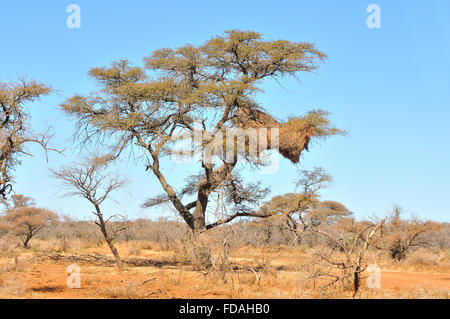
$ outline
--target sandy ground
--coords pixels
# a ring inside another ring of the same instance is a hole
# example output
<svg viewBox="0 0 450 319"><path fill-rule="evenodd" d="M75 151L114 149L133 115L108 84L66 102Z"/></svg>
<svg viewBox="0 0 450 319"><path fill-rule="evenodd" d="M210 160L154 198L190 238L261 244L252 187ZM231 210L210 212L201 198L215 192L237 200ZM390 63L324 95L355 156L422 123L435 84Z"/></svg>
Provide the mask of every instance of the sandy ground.
<svg viewBox="0 0 450 319"><path fill-rule="evenodd" d="M31 259L38 253L25 251L18 258L0 258L0 264L19 265L13 270L6 271L2 275L11 279L11 286L17 285L26 287L23 295L5 295L0 297L24 298L297 298L320 297L312 293L302 285L301 266L297 269L292 268L292 264L300 263L301 255L288 254L280 255L274 264L272 273L262 274L257 282L257 277L251 273L230 275L225 283L220 283L209 274L201 271L193 271L190 267L171 264L155 267L139 267L127 266L122 271L113 266L106 266L84 263L80 264L81 288L67 288L67 268L71 263L66 261L38 260ZM361 298L448 298L450 291L450 268L401 266L381 265L381 288L374 290L363 287ZM141 252L139 257L163 260L168 258L166 252L146 250ZM247 252L245 257L236 257L240 262L244 262L252 257L259 256L260 252ZM336 295L330 297L340 297L347 298L351 295ZM94 251L105 253L104 248ZM83 253L91 253L95 250L87 250ZM438 295L427 291L439 291ZM408 291L416 291L409 295ZM121 253L126 254L123 248Z"/></svg>
<svg viewBox="0 0 450 319"><path fill-rule="evenodd" d="M102 267L84 266L85 273L81 272L81 288L77 289L71 289L67 287L66 282L68 276L66 272L66 265L60 264L35 264L24 275L25 280L30 292L29 298L103 298L108 297L98 293L99 288L115 286L126 286L128 282L137 283L143 283L140 288L143 292L142 297L155 298L188 298L192 297L197 298L213 297L226 298L229 296L214 295L208 296L199 294L191 295L181 287L178 289L171 289L171 294L163 293L158 283L155 278L162 275L161 272L154 268L140 267L137 269L128 269L119 271L111 267L104 269ZM441 288L450 289L450 275L414 273L402 272L382 271L381 278L381 290L399 290L415 288ZM164 271L170 272L169 268ZM176 276L177 271L173 270ZM267 298L271 298L268 294Z"/></svg>
<svg viewBox="0 0 450 319"><path fill-rule="evenodd" d="M387 289L401 289L413 287L417 287L426 288L430 287L439 288L445 288L450 289L450 274L445 275L439 274L410 273L406 272L402 272L382 271L381 282L381 286Z"/></svg>

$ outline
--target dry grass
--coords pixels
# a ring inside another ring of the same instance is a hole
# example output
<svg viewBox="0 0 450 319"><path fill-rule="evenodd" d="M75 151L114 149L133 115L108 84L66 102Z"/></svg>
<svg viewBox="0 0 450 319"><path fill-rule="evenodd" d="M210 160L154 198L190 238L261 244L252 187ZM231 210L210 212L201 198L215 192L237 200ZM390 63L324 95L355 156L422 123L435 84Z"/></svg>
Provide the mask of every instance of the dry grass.
<svg viewBox="0 0 450 319"><path fill-rule="evenodd" d="M0 258L4 258L13 257L17 256L17 248L20 247L20 244L16 237L4 236L0 241Z"/></svg>
<svg viewBox="0 0 450 319"><path fill-rule="evenodd" d="M26 284L19 278L17 274L13 273L12 275L2 275L0 278L0 298L22 298L26 297L28 292Z"/></svg>
<svg viewBox="0 0 450 319"><path fill-rule="evenodd" d="M21 275L28 270L29 266L27 262L22 260L15 256L13 261L7 261L0 264L0 298L22 298L28 296L28 292L27 287L23 280Z"/></svg>
<svg viewBox="0 0 450 319"><path fill-rule="evenodd" d="M116 299L142 299L147 297L147 294L141 289L141 285L134 281L130 281L126 283L114 286L100 287L97 291L98 296L103 298Z"/></svg>
<svg viewBox="0 0 450 319"><path fill-rule="evenodd" d="M407 263L415 265L421 265L434 266L438 265L440 261L440 257L439 254L434 253L429 251L429 250L422 248L421 248L409 254L406 260Z"/></svg>
<svg viewBox="0 0 450 319"><path fill-rule="evenodd" d="M93 247L81 242L78 250L69 247L66 252L58 252L57 245L43 241L38 242L39 248L25 250L16 247L16 256L9 254L7 247L0 258L0 298L112 298L116 299L159 298L351 298L351 292L335 289L321 290L316 288L307 281L310 249L303 247L288 248L280 246L259 248L228 245L226 240L212 236L203 238L201 246L195 246L192 241L177 242L172 251L161 250L158 244L142 241L121 242L117 244L120 253L129 261L124 270L119 270L112 264L101 259L91 263L93 256L111 257L107 246ZM371 257L371 261L379 262L382 269L382 289L368 289L364 283L358 298L449 298L450 280L450 268L445 265L449 252L443 251L437 265L435 256L419 250L403 263L392 263L388 258L375 255ZM81 289L66 288L67 266L73 263L79 264L81 268ZM64 258L35 258L45 253L52 255L64 256ZM83 258L87 258L87 262L77 262ZM141 263L131 263L136 259ZM53 251L46 250L54 246Z"/></svg>

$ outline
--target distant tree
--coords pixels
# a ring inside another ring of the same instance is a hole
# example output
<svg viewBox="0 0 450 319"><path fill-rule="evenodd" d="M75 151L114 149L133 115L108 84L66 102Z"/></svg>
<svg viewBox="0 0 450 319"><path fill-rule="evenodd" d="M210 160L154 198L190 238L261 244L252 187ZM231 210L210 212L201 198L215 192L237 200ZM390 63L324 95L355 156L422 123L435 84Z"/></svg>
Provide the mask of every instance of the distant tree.
<svg viewBox="0 0 450 319"><path fill-rule="evenodd" d="M7 194L12 191L14 179L12 173L20 163L21 156L32 156L26 149L26 145L30 143L38 143L46 152L54 149L49 148L49 142L52 136L47 132L39 134L32 132L30 125L30 116L26 108L27 103L35 101L43 96L48 95L51 91L50 87L34 81L28 81L23 79L15 83L6 83L0 82L0 197L5 198Z"/></svg>
<svg viewBox="0 0 450 319"><path fill-rule="evenodd" d="M12 204L14 208L22 207L27 206L33 206L35 205L35 201L30 197L29 197L19 194L15 195L12 195L11 198Z"/></svg>
<svg viewBox="0 0 450 319"><path fill-rule="evenodd" d="M1 217L0 222L1 227L9 233L21 238L23 243L23 248L28 248L29 241L40 231L49 224L57 219L57 215L53 212L49 210L32 206L29 205L34 204L30 198L20 195L15 195L13 198L14 202L13 206L7 209L5 215Z"/></svg>
<svg viewBox="0 0 450 319"><path fill-rule="evenodd" d="M401 207L397 205L394 205L392 212L388 218L386 223L378 237L376 239L376 247L383 250L387 251L392 259L396 261L402 260L407 256L408 251L416 247L430 246L430 238L423 236L427 233L439 230L443 227L442 224L430 221L422 221L419 219L414 217L409 220L401 218L403 211Z"/></svg>
<svg viewBox="0 0 450 319"><path fill-rule="evenodd" d="M0 198L0 202L4 207L6 209L21 207L26 206L35 206L35 203L33 199L29 197L20 194L17 194L13 195L8 198Z"/></svg>
<svg viewBox="0 0 450 319"><path fill-rule="evenodd" d="M301 73L314 71L326 56L311 43L281 40L264 41L258 32L233 30L214 38L199 46L188 45L173 49L166 48L154 51L152 55L145 59L145 68L133 67L125 60L114 63L110 68L92 68L89 73L100 85L100 90L87 96L75 95L61 105L62 109L77 120L78 133L84 142L104 142L111 147L113 160L133 145L140 149L148 160L146 168L151 170L166 193L146 203L170 202L191 229L200 231L220 225L237 217L252 216L252 212L239 210L216 222L207 223L207 209L213 195L228 185L233 188L233 172L240 160L256 165L262 165L261 160L250 157L245 147L227 159L219 155L223 145L213 147L218 158L214 163L207 155L201 158L201 171L189 193L194 201L183 202L185 193L176 191L171 185L161 167L161 159L172 154L176 142L183 136L199 133L204 138L196 146L204 154L219 132L225 132L227 128L267 128L267 149L276 149L293 163L297 163L303 150L307 150L311 140L319 140L343 132L331 126L326 112L319 110L281 122L275 119L264 110L255 97L265 80L298 77ZM278 146L271 138L272 129L279 129L279 141Z"/></svg>
<svg viewBox="0 0 450 319"><path fill-rule="evenodd" d="M332 177L321 168L315 168L310 171L304 170L300 171L299 177L295 180L296 188L299 192L280 195L274 197L268 201L254 214L263 217L278 217L287 227L291 231L296 235L296 239L300 241L302 237L313 226L317 226L323 223L333 223L338 221L342 218L352 214L343 204L333 201L322 201L320 198L320 190L329 185L332 181Z"/></svg>
<svg viewBox="0 0 450 319"><path fill-rule="evenodd" d="M105 219L104 215L101 209L102 203L109 198L112 192L124 186L125 181L117 175L111 175L106 172L107 162L107 158L98 156L83 162L62 168L58 171L52 171L54 175L68 191L64 196L80 196L86 199L94 206L95 210L93 213L97 218L96 224L100 229L104 238L110 249L115 259L117 265L120 269L122 265L120 256L114 245L114 241L121 232L127 229L127 224L123 217L116 214ZM115 226L108 227L109 222L119 217L123 220Z"/></svg>

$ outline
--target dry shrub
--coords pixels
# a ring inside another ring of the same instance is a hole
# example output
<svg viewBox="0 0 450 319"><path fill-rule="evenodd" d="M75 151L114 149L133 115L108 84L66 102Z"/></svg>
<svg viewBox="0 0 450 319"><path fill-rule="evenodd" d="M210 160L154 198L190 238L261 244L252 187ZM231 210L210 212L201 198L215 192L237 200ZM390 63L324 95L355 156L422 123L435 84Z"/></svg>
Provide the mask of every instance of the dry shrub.
<svg viewBox="0 0 450 319"><path fill-rule="evenodd" d="M69 249L69 241L66 236L63 236L63 237L56 241L57 247L56 252L67 252Z"/></svg>
<svg viewBox="0 0 450 319"><path fill-rule="evenodd" d="M128 242L128 246L130 250L130 247L132 251L136 253L135 254L139 255L141 250L157 250L157 251L161 250L161 249L157 243L155 243L145 240L131 240L129 241Z"/></svg>
<svg viewBox="0 0 450 319"><path fill-rule="evenodd" d="M177 262L191 264L194 271L200 271L208 269L213 266L212 254L215 246L213 241L211 237L207 233L196 235L189 233L184 239L177 241L173 247L174 251L173 257Z"/></svg>
<svg viewBox="0 0 450 319"><path fill-rule="evenodd" d="M137 241L139 250L140 249L151 250L152 250L156 248L160 248L158 246L151 242L143 240L139 240L141 241Z"/></svg>
<svg viewBox="0 0 450 319"><path fill-rule="evenodd" d="M416 265L420 265L433 266L438 265L440 260L440 256L426 249L422 248L421 248L412 252L407 256L406 261L409 264Z"/></svg>
<svg viewBox="0 0 450 319"><path fill-rule="evenodd" d="M176 245L174 251L174 257L179 263L191 265L193 270L201 272L204 279L203 283L212 287L219 285L225 285L229 288L233 289L237 273L234 268L236 265L231 262L230 258L231 250L235 248L231 243L233 236L230 228L228 233L221 233L221 237L217 235L219 230L213 230L200 234L194 235L191 233Z"/></svg>
<svg viewBox="0 0 450 319"><path fill-rule="evenodd" d="M13 263L8 263L0 264L0 298L21 297L25 297L27 293L27 288L25 283L17 277L17 273L24 272L28 269L28 263L15 257Z"/></svg>
<svg viewBox="0 0 450 319"><path fill-rule="evenodd" d="M327 246L319 246L310 250L307 255L307 261L305 269L307 273L307 281L305 282L305 286L319 290L321 290L320 294L338 293L347 292L353 290L353 279L350 273L347 269L341 269L328 261L332 260L332 261L337 264L345 262L346 258L345 254Z"/></svg>
<svg viewBox="0 0 450 319"><path fill-rule="evenodd" d="M447 288L422 287L421 287L416 287L411 289L402 291L400 295L396 295L395 298L402 299L402 298L409 299L450 299L450 290Z"/></svg>
<svg viewBox="0 0 450 319"><path fill-rule="evenodd" d="M262 251L260 255L254 256L252 259L251 265L244 268L250 270L253 274L255 279L254 283L260 286L263 277L268 278L277 278L277 269L271 265L281 254L278 254L274 256L266 255Z"/></svg>
<svg viewBox="0 0 450 319"><path fill-rule="evenodd" d="M9 258L14 257L18 255L18 247L20 247L20 243L17 239L10 236L3 236L0 240L0 257Z"/></svg>
<svg viewBox="0 0 450 319"><path fill-rule="evenodd" d="M26 261L16 256L13 262L9 262L1 264L0 265L0 274L14 272L14 273L19 272L24 272L28 269L29 263Z"/></svg>
<svg viewBox="0 0 450 319"><path fill-rule="evenodd" d="M441 252L440 260L440 264L443 266L450 266L450 249L449 251L448 249Z"/></svg>
<svg viewBox="0 0 450 319"><path fill-rule="evenodd" d="M15 273L9 276L4 273L1 273L0 278L0 298L9 298L26 297L27 293L27 288L24 282L17 278Z"/></svg>
<svg viewBox="0 0 450 319"><path fill-rule="evenodd" d="M129 242L128 245L128 255L131 256L138 256L142 253L135 242Z"/></svg>
<svg viewBox="0 0 450 319"><path fill-rule="evenodd" d="M276 269L270 265L280 254L279 249L274 249L275 257L262 254L251 256L251 261L247 260L242 262L236 261L232 258L239 251L249 257L247 248L245 251L236 239L236 234L233 228L230 227L226 229L213 229L205 233L194 235L191 233L174 246L174 259L180 263L191 265L193 270L201 272L203 276L203 284L215 291L220 287L227 291L233 292L242 288L242 286L255 285L262 287L261 282L263 278L277 278Z"/></svg>
<svg viewBox="0 0 450 319"><path fill-rule="evenodd" d="M141 284L135 281L128 281L125 286L112 286L102 287L97 290L97 294L102 297L113 299L141 299L146 298L146 294L141 288Z"/></svg>
<svg viewBox="0 0 450 319"><path fill-rule="evenodd" d="M80 249L88 247L90 244L79 239L71 239L66 236L61 237L55 238L51 240L36 240L31 246L35 251L54 252L60 253L72 251L79 251Z"/></svg>

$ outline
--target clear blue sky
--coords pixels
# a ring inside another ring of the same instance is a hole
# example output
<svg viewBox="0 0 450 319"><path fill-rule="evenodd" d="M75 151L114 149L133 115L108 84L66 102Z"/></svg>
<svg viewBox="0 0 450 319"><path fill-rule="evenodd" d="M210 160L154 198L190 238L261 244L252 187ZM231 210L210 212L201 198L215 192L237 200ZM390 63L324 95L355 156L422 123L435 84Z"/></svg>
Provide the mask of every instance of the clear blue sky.
<svg viewBox="0 0 450 319"><path fill-rule="evenodd" d="M79 155L71 151L73 125L57 107L60 103L75 93L87 93L96 88L86 74L91 67L102 66L124 57L138 65L142 65L142 58L160 47L176 47L186 43L199 44L227 29L250 29L263 33L267 39L283 39L313 42L330 57L315 74L303 76L301 82L291 80L283 82L283 88L269 83L265 88L266 92L260 99L269 111L281 118L291 114L302 114L311 109L320 108L330 111L335 125L350 132L348 137L336 137L314 147L303 157L302 168L323 167L336 179L333 187L323 192L323 198L342 202L359 217L385 213L396 202L419 217L449 222L450 176L450 18L450 2L446 0L422 1L403 0L339 1L169 1L70 1L3 1L0 5L0 80L8 81L24 75L52 85L58 92L30 106L34 130L41 130L51 123L55 133L54 146L67 147L66 156L52 155L48 164L39 148L31 147L37 156L25 160L17 172L17 191L35 198L38 204L78 218L88 218L92 209L81 199L62 199L48 169L71 161ZM141 165L126 161L118 166L131 180L128 193L115 197L122 203L120 207L108 204L108 212L119 209L132 217L157 217L162 213L155 210L145 211L138 208L145 198L161 192L159 184ZM272 186L271 196L293 190L292 180L297 168L283 159L277 175L256 176ZM369 29L366 25L366 8L373 2L381 7L381 29ZM81 29L68 29L66 8L71 2L81 6ZM185 166L166 162L164 167L170 170L168 180L179 187Z"/></svg>

